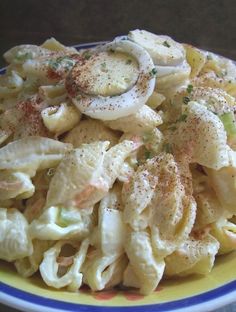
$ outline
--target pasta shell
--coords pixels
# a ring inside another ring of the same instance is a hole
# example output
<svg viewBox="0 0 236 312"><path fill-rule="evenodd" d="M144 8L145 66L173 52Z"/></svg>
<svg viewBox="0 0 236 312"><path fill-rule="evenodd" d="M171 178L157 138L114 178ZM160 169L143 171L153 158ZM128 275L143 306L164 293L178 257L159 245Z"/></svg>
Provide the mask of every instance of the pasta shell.
<svg viewBox="0 0 236 312"><path fill-rule="evenodd" d="M67 151L71 149L71 145L62 143L58 141L47 138L37 137L28 137L10 143L0 149L0 169L17 170L29 174L30 176L34 176L37 170L41 170L47 168L53 167L59 163L64 156Z"/></svg>
<svg viewBox="0 0 236 312"><path fill-rule="evenodd" d="M128 233L126 238L125 249L130 262L132 268L139 280L140 293L146 295L150 293L157 287L159 282L162 277L164 271L165 265L164 261L156 256L153 252L150 237L148 233L144 231L138 232L132 232ZM134 286L130 285L124 284L127 286Z"/></svg>
<svg viewBox="0 0 236 312"><path fill-rule="evenodd" d="M16 209L13 208L11 209L0 208L0 259L8 261L12 261L26 257L31 255L33 251L33 247L28 232L28 224L23 214Z"/></svg>

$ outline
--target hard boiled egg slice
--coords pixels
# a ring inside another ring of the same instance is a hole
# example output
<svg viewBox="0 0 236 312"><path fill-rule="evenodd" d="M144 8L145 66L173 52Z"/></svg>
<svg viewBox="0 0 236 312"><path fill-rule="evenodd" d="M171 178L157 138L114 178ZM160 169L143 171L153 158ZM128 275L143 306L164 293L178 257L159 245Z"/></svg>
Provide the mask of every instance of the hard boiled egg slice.
<svg viewBox="0 0 236 312"><path fill-rule="evenodd" d="M137 30L130 31L128 35L129 39L143 47L150 54L152 58L154 63L158 65L167 65L171 66L179 64L185 59L185 51L183 46L168 36L161 35L157 35L147 31L143 30L135 29Z"/></svg>
<svg viewBox="0 0 236 312"><path fill-rule="evenodd" d="M123 40L119 38L101 47L88 57L82 57L72 69L66 80L66 89L73 102L81 112L93 118L104 120L112 120L132 114L145 104L147 100L154 90L156 69L150 56L142 47L128 40Z"/></svg>

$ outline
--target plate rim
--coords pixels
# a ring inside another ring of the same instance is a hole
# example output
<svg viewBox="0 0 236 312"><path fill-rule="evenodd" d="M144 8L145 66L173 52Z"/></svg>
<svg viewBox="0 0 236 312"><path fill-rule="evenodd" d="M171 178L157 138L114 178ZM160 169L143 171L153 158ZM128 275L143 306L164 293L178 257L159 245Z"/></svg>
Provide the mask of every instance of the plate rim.
<svg viewBox="0 0 236 312"><path fill-rule="evenodd" d="M163 303L128 306L110 306L92 305L68 302L62 301L39 295L36 295L4 283L0 282L0 302L7 305L24 311L35 312L70 312L74 311L87 312L166 312L189 312L190 307L192 312L198 312L215 311L213 310L234 302L236 297L236 280L234 280L221 286L203 293L181 299Z"/></svg>
<svg viewBox="0 0 236 312"><path fill-rule="evenodd" d="M231 303L236 302L236 279L203 293L173 301L161 303L130 306L113 306L91 305L76 303L72 303L58 300L47 297L36 295L4 283L0 281L0 303L23 311L36 312L70 312L75 311L86 312L163 312L189 312L190 307L192 312L200 312L213 311L213 309L217 309ZM78 44L71 46L77 49L85 49L92 48L98 45L107 43L109 41L98 41L92 42ZM35 303L35 299L41 301L48 302L49 305ZM0 68L0 75L4 73L7 67ZM59 305L60 305L66 308L60 309ZM171 305L176 305L176 307L171 307ZM203 298L203 302L199 301ZM56 309L53 305L57 305ZM27 300L31 298L33 300ZM212 299L207 299L208 297Z"/></svg>

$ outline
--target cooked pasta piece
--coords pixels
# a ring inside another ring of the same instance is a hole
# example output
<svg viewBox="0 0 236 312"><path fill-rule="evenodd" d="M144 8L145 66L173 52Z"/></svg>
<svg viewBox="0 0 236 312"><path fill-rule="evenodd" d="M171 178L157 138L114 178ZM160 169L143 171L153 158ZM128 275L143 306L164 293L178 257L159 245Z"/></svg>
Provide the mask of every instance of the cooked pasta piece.
<svg viewBox="0 0 236 312"><path fill-rule="evenodd" d="M190 77L193 78L197 76L199 76L198 75L202 69L207 59L207 56L205 52L193 46L188 44L184 44L184 46L186 53L186 58L191 67L191 72Z"/></svg>
<svg viewBox="0 0 236 312"><path fill-rule="evenodd" d="M147 150L149 153L147 154L145 158L148 159L155 155L159 154L163 149L164 139L162 132L157 128L152 129L154 130L145 133L143 137L144 145Z"/></svg>
<svg viewBox="0 0 236 312"><path fill-rule="evenodd" d="M124 205L124 221L130 225L134 230L140 230L144 229L149 225L150 219L152 216L152 209L154 208L152 205L152 201L158 181L156 161L155 159L151 159L146 162L143 166L139 166L137 170L131 178L128 183L124 184L122 192L122 197Z"/></svg>
<svg viewBox="0 0 236 312"><path fill-rule="evenodd" d="M134 230L139 231L144 229L150 226L152 243L154 249L158 255L164 256L174 251L187 237L192 229L196 213L196 205L194 199L189 195L188 197L185 193L184 187L181 182L180 173L176 164L173 158L170 154L160 154L160 156L149 160L142 166L140 166L128 184L124 186L123 191L124 213L124 219Z"/></svg>
<svg viewBox="0 0 236 312"><path fill-rule="evenodd" d="M236 97L236 80L234 76L234 78L228 77L222 77L222 73L220 76L212 70L206 72L201 74L199 77L195 77L192 83L196 86L202 86L214 88L219 88L224 90L232 96Z"/></svg>
<svg viewBox="0 0 236 312"><path fill-rule="evenodd" d="M67 286L68 290L76 292L80 288L82 281L83 276L81 272L81 266L83 265L87 252L89 245L89 240L85 238L81 243L72 241L59 241L51 248L44 253L44 257L42 262L39 267L41 275L45 283L49 286L56 288L61 288ZM70 245L76 249L75 253L71 256L63 255L60 256L63 246L67 247L65 245ZM65 274L60 274L60 268L64 267L67 269Z"/></svg>
<svg viewBox="0 0 236 312"><path fill-rule="evenodd" d="M196 102L189 102L186 108L180 118L175 124L175 129L169 129L168 140L175 154L181 153L189 157L189 162L196 163L217 170L228 165L229 163L229 159L227 141L227 136L223 124L218 117L201 105Z"/></svg>
<svg viewBox="0 0 236 312"><path fill-rule="evenodd" d="M4 53L4 57L7 62L10 63L17 64L21 64L25 62L26 60L31 59L38 58L36 57L50 56L51 52L48 50L44 48L34 45L20 45L12 48L6 52Z"/></svg>
<svg viewBox="0 0 236 312"><path fill-rule="evenodd" d="M8 171L2 170L4 171L0 171L0 196L1 200L5 200L13 198L21 199L25 199L30 197L34 194L35 188L31 180L28 175L20 172L14 172Z"/></svg>
<svg viewBox="0 0 236 312"><path fill-rule="evenodd" d="M73 208L61 208L52 206L44 211L41 216L37 219L33 220L29 227L30 238L36 238L42 240L56 240L74 238L82 238L88 235L92 225L90 217Z"/></svg>
<svg viewBox="0 0 236 312"><path fill-rule="evenodd" d="M195 101L199 104L203 105L210 111L219 116L219 117L234 110L235 101L234 97L233 97L223 90L218 88L206 87L207 86L201 87L202 86L197 87L189 84L186 89L183 89L183 91L176 94L173 100L174 105L169 107L170 113L173 113L173 121L180 117L181 113L181 108L189 102L191 101ZM176 113L178 108L178 115Z"/></svg>
<svg viewBox="0 0 236 312"><path fill-rule="evenodd" d="M121 200L118 186L116 186L101 200L98 212L98 225L93 231L90 237L90 242L97 249L90 252L84 266L83 270L85 282L94 290L102 290L119 284L123 278L123 273L127 263L127 259L124 252L125 226L123 222L123 213L119 209L121 204L120 200Z"/></svg>
<svg viewBox="0 0 236 312"><path fill-rule="evenodd" d="M106 121L105 124L112 129L130 133L139 134L141 134L147 131L149 131L160 125L162 122L161 116L147 105L144 105L139 109L137 113L130 115L126 117L122 117L118 119L110 121Z"/></svg>
<svg viewBox="0 0 236 312"><path fill-rule="evenodd" d="M74 150L64 158L57 168L49 186L47 197L47 206L49 207L54 205L63 204L67 206L75 205L79 207L88 207L92 206L102 198L108 192L108 187L102 179L101 181L101 175L104 158L109 142L105 141L106 142L98 142L80 146L80 148Z"/></svg>
<svg viewBox="0 0 236 312"><path fill-rule="evenodd" d="M117 285L122 281L123 275L124 270L127 264L127 259L124 255L116 254L104 255L96 250L89 253L86 260L82 270L85 283L89 285L90 288L94 291L105 289Z"/></svg>
<svg viewBox="0 0 236 312"><path fill-rule="evenodd" d="M28 59L23 63L22 68L25 75L30 77L37 78L40 83L46 85L50 85L53 83L57 83L66 77L75 64L77 63L78 59L78 55L74 53L68 52L55 52L49 51L51 55L49 56L40 57L32 59Z"/></svg>
<svg viewBox="0 0 236 312"><path fill-rule="evenodd" d="M222 89L206 87L193 87L193 88L190 94L188 94L188 98L191 100L196 101L200 104L204 105L211 111L220 116L233 110L235 105L235 101L234 97L230 95Z"/></svg>
<svg viewBox="0 0 236 312"><path fill-rule="evenodd" d="M67 97L65 87L63 83L59 83L55 85L52 85L40 86L38 90L40 97L49 105L58 105L61 103L66 101Z"/></svg>
<svg viewBox="0 0 236 312"><path fill-rule="evenodd" d="M207 52L207 61L201 71L200 76L205 73L207 72L214 71L217 76L217 77L222 78L222 79L227 81L227 80L231 79L231 83L235 83L236 73L236 67L235 62L231 60L221 56L219 56L213 53L209 52Z"/></svg>
<svg viewBox="0 0 236 312"><path fill-rule="evenodd" d="M125 236L125 225L123 222L123 212L117 209L116 205L119 204L117 196L114 192L110 193L101 200L98 212L98 226L94 230L92 234L91 241L92 245L95 245L97 249L100 249L103 255L109 255L120 254L123 252Z"/></svg>
<svg viewBox="0 0 236 312"><path fill-rule="evenodd" d="M219 244L217 240L212 236L208 234L202 238L198 239L193 237L189 237L174 253L165 258L166 266L165 275L169 276L173 276L177 275L180 276L184 276L192 274L206 274L210 272L214 264L215 258L219 248Z"/></svg>
<svg viewBox="0 0 236 312"><path fill-rule="evenodd" d="M129 140L125 140L116 145L109 149L105 155L104 160L104 165L102 176L109 186L109 188L111 188L116 179L119 175L120 173L125 160L126 159L132 155L132 153L136 152L143 143L140 141L139 137L131 137L131 139Z"/></svg>
<svg viewBox="0 0 236 312"><path fill-rule="evenodd" d="M78 125L76 126L70 131L68 133L63 140L64 142L73 144L74 148L76 148L83 144L89 144L98 141L108 141L110 142L110 146L112 146L118 143L119 135L119 134L113 131L104 125L101 121L92 119L86 119L88 120L84 120L80 121Z"/></svg>
<svg viewBox="0 0 236 312"><path fill-rule="evenodd" d="M138 232L132 231L127 234L125 245L125 249L130 262L130 265L138 279L140 285L134 285L131 279L131 284L127 273L124 274L124 285L133 287L138 286L140 293L146 295L154 291L162 277L164 270L165 266L165 262L153 252L150 236L149 236L148 232L142 231Z"/></svg>
<svg viewBox="0 0 236 312"><path fill-rule="evenodd" d="M55 39L55 38L52 37L48 39L41 45L42 48L47 49L53 51L68 51L74 53L78 53L78 52L75 48L71 47L68 47L64 45Z"/></svg>
<svg viewBox="0 0 236 312"><path fill-rule="evenodd" d="M228 221L227 219L221 218L211 225L211 229L210 231L211 235L215 237L219 243L220 247L218 253L219 255L228 253L232 251L236 250L236 227L235 223Z"/></svg>
<svg viewBox="0 0 236 312"><path fill-rule="evenodd" d="M34 176L37 170L40 170L53 167L59 163L67 152L71 149L71 145L47 138L37 137L28 137L23 139L12 142L8 144L0 149L0 170L15 170L29 174L30 177Z"/></svg>
<svg viewBox="0 0 236 312"><path fill-rule="evenodd" d="M81 147L68 154L60 164L57 169L51 181L47 197L47 207L54 205L63 204L67 206L75 206L81 208L87 208L92 206L104 197L112 186L118 176L125 159L129 156L131 152L135 150L139 147L139 143L126 140L114 146L106 152L109 144L107 141L81 145Z"/></svg>
<svg viewBox="0 0 236 312"><path fill-rule="evenodd" d="M0 76L0 90L1 98L17 95L22 89L23 87L23 80L22 78L16 71L12 70L11 72L2 76Z"/></svg>
<svg viewBox="0 0 236 312"><path fill-rule="evenodd" d="M188 194L181 180L181 173L176 162L171 154L160 154L156 160L156 175L158 179L157 185L155 189L155 195L153 199L153 213L150 221L152 245L157 254L165 256L171 253L186 240L193 227L196 215L196 203L191 194Z"/></svg>
<svg viewBox="0 0 236 312"><path fill-rule="evenodd" d="M130 263L129 262L124 272L123 280L123 284L127 286L128 287L141 288L141 284L140 280L138 276L135 272Z"/></svg>
<svg viewBox="0 0 236 312"><path fill-rule="evenodd" d="M11 140L17 140L25 137L32 136L40 136L45 137L50 136L43 124L40 112L44 109L46 104L43 102L37 94L31 94L20 99L16 102L13 102L13 105L7 107L3 114L0 115L0 127L8 133L12 135Z"/></svg>
<svg viewBox="0 0 236 312"><path fill-rule="evenodd" d="M154 91L147 101L147 103L146 103L150 108L155 109L162 104L165 100L166 99L165 96L160 93L159 93L155 91Z"/></svg>
<svg viewBox="0 0 236 312"><path fill-rule="evenodd" d="M195 197L197 204L197 211L196 222L195 226L199 227L203 227L217 221L218 220L222 217L229 215L229 214L225 208L221 205L213 189L208 189L195 195Z"/></svg>
<svg viewBox="0 0 236 312"><path fill-rule="evenodd" d="M65 102L66 103L62 103L58 106L52 106L45 109L41 112L41 114L44 124L48 130L58 135L70 130L78 123L81 117L81 113L72 105L69 104Z"/></svg>
<svg viewBox="0 0 236 312"><path fill-rule="evenodd" d="M25 218L21 212L14 208L8 209L4 208L0 208L0 259L2 259L10 262L19 259L29 256L33 253L33 248L32 244L31 239L28 232L28 223Z"/></svg>
<svg viewBox="0 0 236 312"><path fill-rule="evenodd" d="M211 184L213 188L215 191L216 195L223 207L233 214L235 214L236 209L235 205L236 195L235 190L236 168L236 164L234 163L233 163L229 166L227 166L218 170L209 169L205 168ZM236 155L236 152L232 151L230 154Z"/></svg>
<svg viewBox="0 0 236 312"><path fill-rule="evenodd" d="M33 253L29 256L15 261L14 264L19 274L24 277L29 277L33 275L34 273L38 271L40 263L42 262L44 253L47 250L51 247L53 243L50 241L41 241L36 239L32 241L33 247Z"/></svg>

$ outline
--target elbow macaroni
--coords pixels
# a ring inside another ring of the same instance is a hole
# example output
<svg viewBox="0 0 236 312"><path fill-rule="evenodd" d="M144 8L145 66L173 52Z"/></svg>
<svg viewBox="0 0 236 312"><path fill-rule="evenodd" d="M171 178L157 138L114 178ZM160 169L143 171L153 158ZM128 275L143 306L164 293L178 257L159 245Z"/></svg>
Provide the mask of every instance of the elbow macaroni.
<svg viewBox="0 0 236 312"><path fill-rule="evenodd" d="M44 109L41 113L43 121L44 124L49 131L59 135L70 130L79 122L81 115L81 113L73 106L66 103L61 103L59 107L57 106L51 107Z"/></svg>

